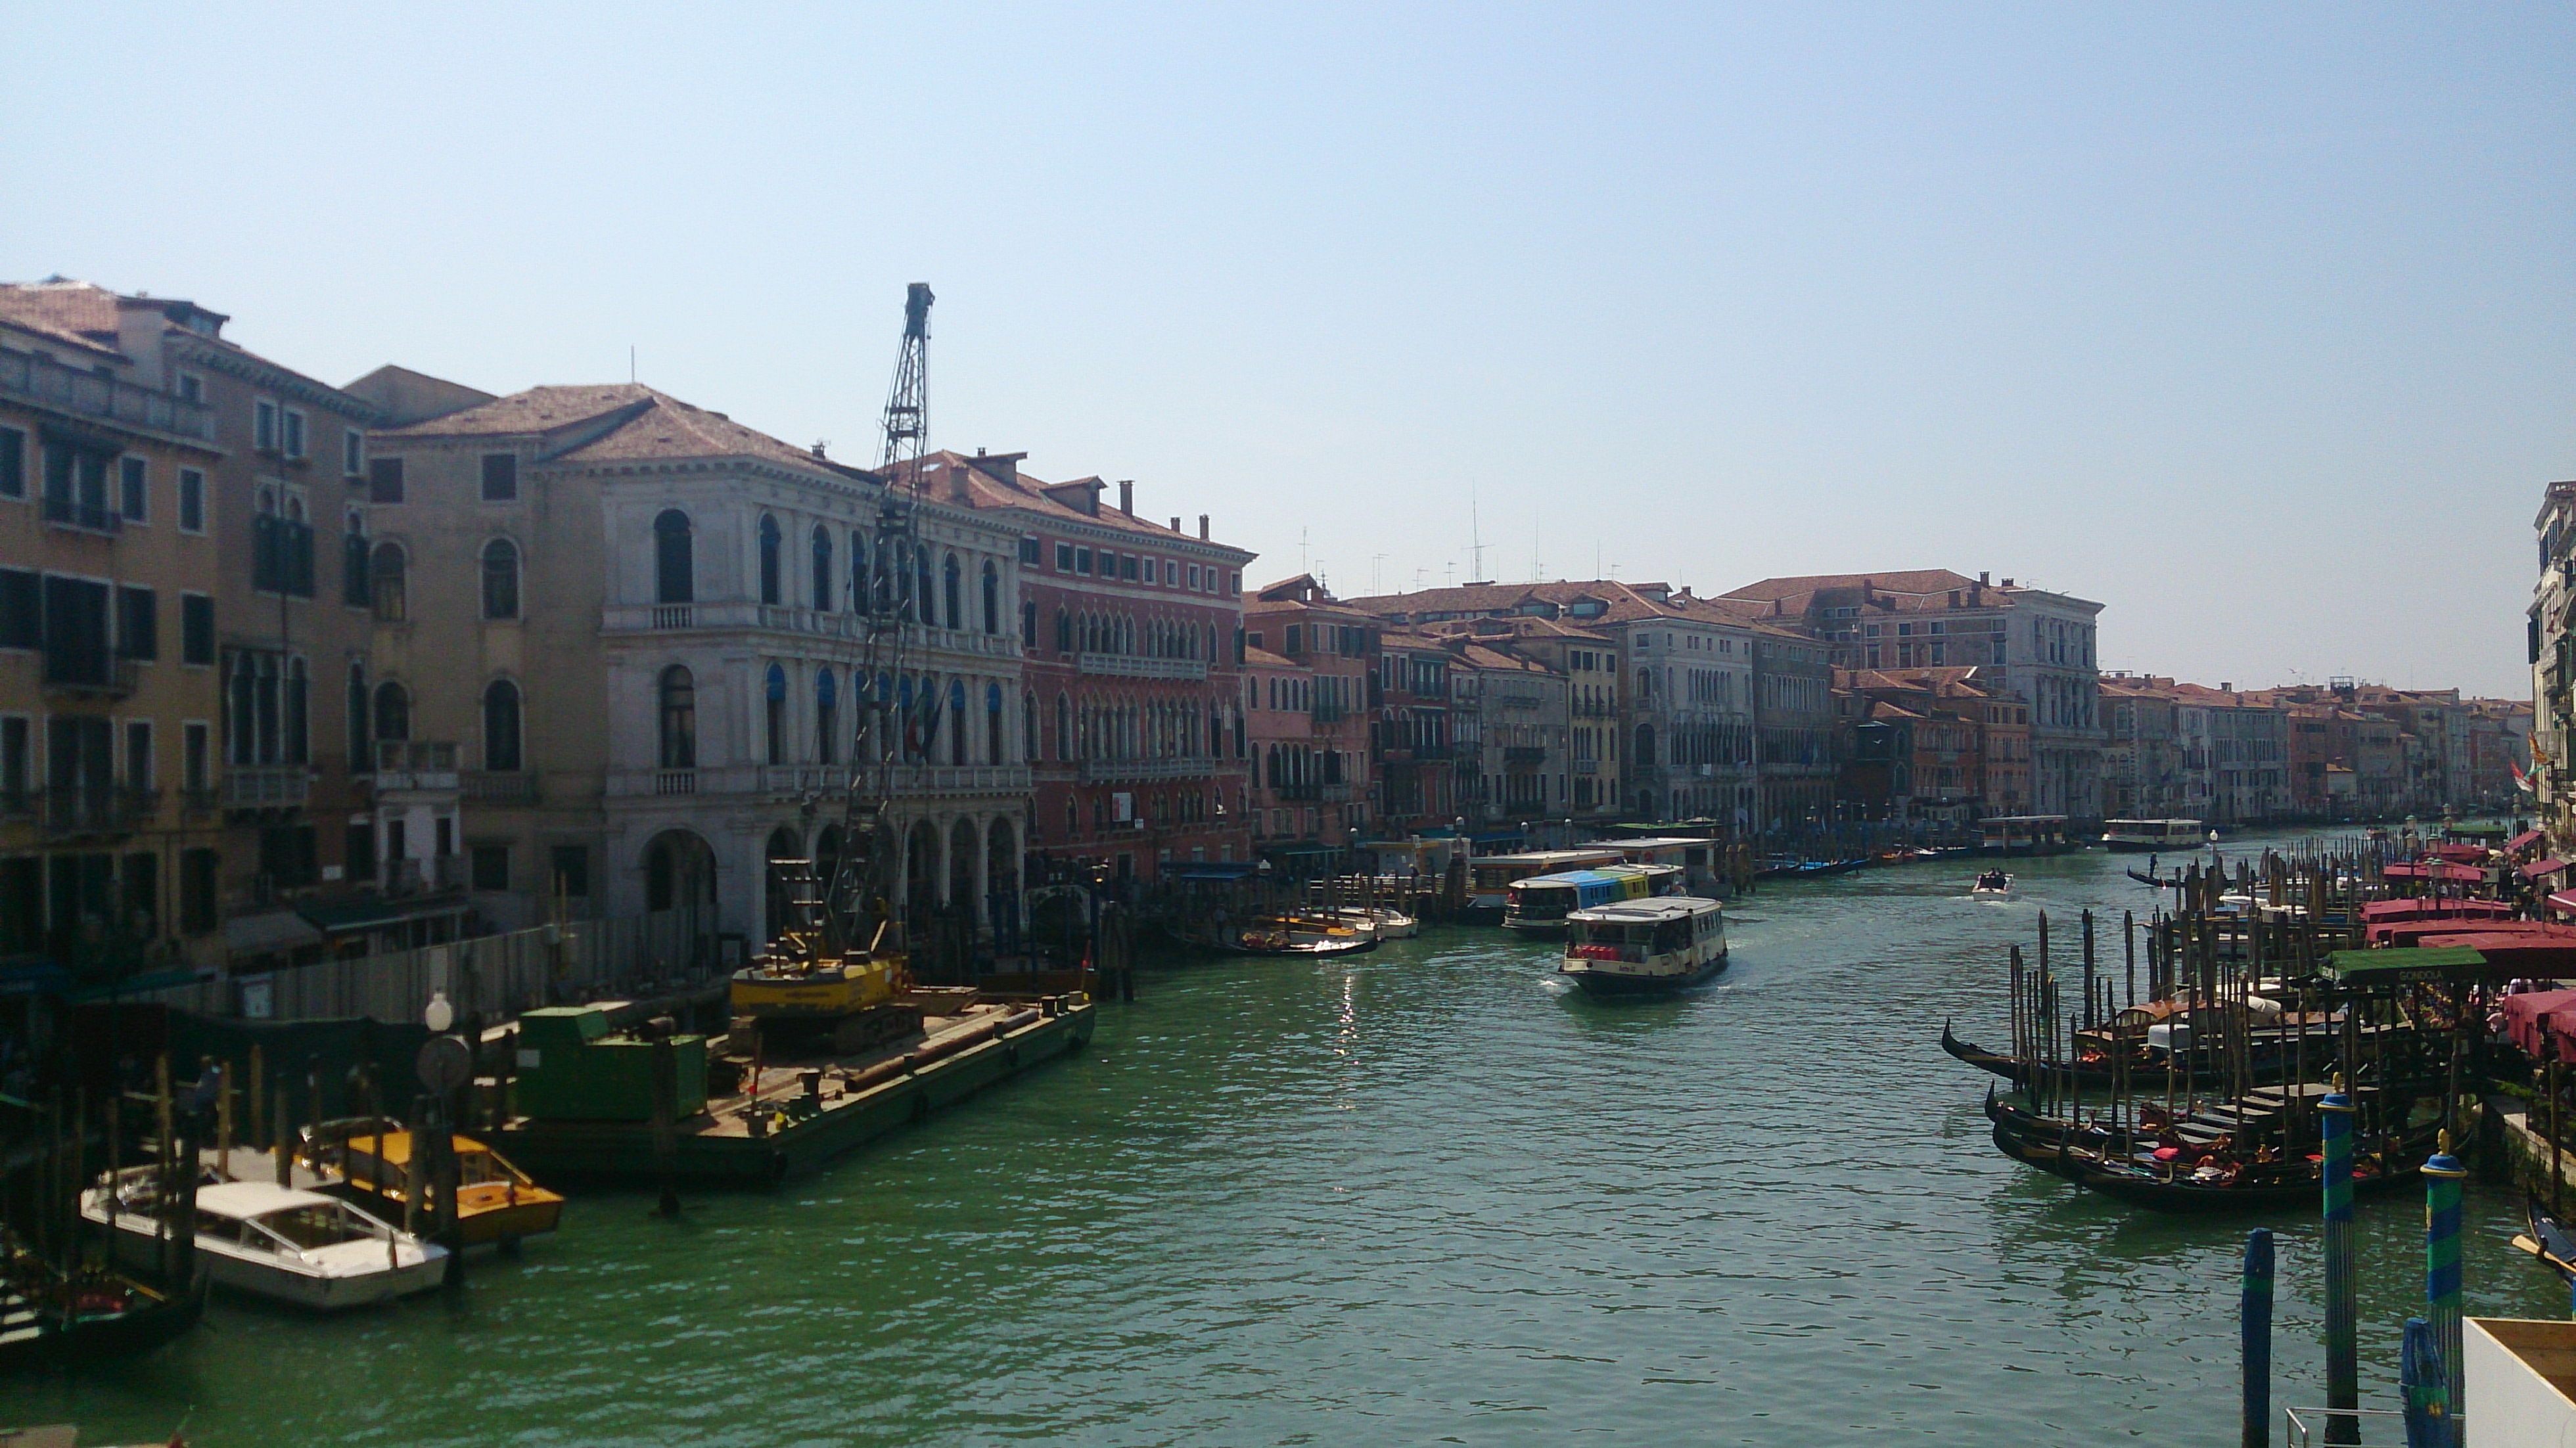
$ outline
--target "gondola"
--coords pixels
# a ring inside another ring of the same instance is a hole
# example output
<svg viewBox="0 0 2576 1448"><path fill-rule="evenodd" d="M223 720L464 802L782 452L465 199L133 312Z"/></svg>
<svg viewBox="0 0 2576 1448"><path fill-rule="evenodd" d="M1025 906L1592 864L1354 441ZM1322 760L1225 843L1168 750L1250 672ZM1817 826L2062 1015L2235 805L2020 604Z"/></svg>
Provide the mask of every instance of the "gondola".
<svg viewBox="0 0 2576 1448"><path fill-rule="evenodd" d="M2067 1156L2078 1184L2125 1202L2167 1212L2188 1213L2314 1207L2323 1188L2319 1169L2306 1161L2241 1165L2238 1176L2222 1184L2165 1178L2146 1166L2111 1161L2088 1153L2070 1152ZM2419 1132L2415 1138L2374 1153L2355 1155L2353 1189L2358 1196L2413 1182L2434 1144L2430 1136ZM2270 1168L2259 1176L2253 1175L2261 1166Z"/></svg>
<svg viewBox="0 0 2576 1448"><path fill-rule="evenodd" d="M113 1270L85 1268L67 1278L50 1264L22 1252L6 1262L6 1282L0 1282L0 1371L115 1361L151 1351L193 1327L202 1315L210 1278L201 1270L185 1291L165 1291Z"/></svg>
<svg viewBox="0 0 2576 1448"><path fill-rule="evenodd" d="M2181 884L2179 880L2162 879L2151 873L2132 868L2125 870L2126 875L2132 880L2145 885L2163 888L2173 888Z"/></svg>
<svg viewBox="0 0 2576 1448"><path fill-rule="evenodd" d="M1990 1085L1984 1104L1996 1147L2008 1157L2069 1180L2076 1178L2071 1156L2078 1150L2127 1149L2132 1133L2040 1115L2003 1102Z"/></svg>
<svg viewBox="0 0 2576 1448"><path fill-rule="evenodd" d="M2033 1079L2070 1083L2081 1089L2109 1090L2125 1083L2134 1089L2162 1089L2171 1070L2165 1065L2133 1058L2124 1074L2106 1059L2087 1063L2024 1062L2008 1054L1997 1053L1956 1037L1946 1019L1940 1046L1954 1058L2019 1085ZM2250 1085L2276 1085L2287 1078L2294 1060L2287 1046L2258 1047L2250 1058L2245 1079ZM2223 1069L2202 1056L2197 1062L2201 1075L2215 1082Z"/></svg>
<svg viewBox="0 0 2576 1448"><path fill-rule="evenodd" d="M2512 1239L2512 1246L2534 1257L2536 1261L2552 1270L2563 1280L2576 1282L2576 1239L2571 1239L2553 1215L2546 1210L2536 1196L2526 1200L2527 1232Z"/></svg>

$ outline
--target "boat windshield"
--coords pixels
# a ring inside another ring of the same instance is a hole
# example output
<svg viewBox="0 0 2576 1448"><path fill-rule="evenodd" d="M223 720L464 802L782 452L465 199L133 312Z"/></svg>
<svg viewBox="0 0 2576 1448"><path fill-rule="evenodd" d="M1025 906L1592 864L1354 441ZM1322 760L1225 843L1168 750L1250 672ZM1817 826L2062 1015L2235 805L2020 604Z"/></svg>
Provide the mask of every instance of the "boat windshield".
<svg viewBox="0 0 2576 1448"><path fill-rule="evenodd" d="M252 1221L296 1248L309 1250L376 1235L340 1202L301 1205L263 1214Z"/></svg>

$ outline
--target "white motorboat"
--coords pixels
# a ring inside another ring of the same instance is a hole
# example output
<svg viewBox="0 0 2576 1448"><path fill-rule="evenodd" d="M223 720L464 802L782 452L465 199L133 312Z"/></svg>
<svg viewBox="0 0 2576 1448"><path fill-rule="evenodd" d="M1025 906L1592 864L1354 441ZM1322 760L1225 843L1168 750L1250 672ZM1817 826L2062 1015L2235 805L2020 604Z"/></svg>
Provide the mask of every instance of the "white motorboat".
<svg viewBox="0 0 2576 1448"><path fill-rule="evenodd" d="M1370 927L1376 940L1410 939L1418 935L1419 923L1416 918L1390 906L1341 907L1332 913L1345 922L1356 927L1364 925Z"/></svg>
<svg viewBox="0 0 2576 1448"><path fill-rule="evenodd" d="M196 1192L197 1254L214 1282L225 1287L320 1311L384 1302L438 1285L444 1273L446 1251L336 1198L255 1179L201 1185ZM137 1167L118 1175L113 1192L105 1182L82 1193L81 1212L86 1221L116 1228L116 1251L127 1260L151 1261L159 1229L151 1167Z"/></svg>
<svg viewBox="0 0 2576 1448"><path fill-rule="evenodd" d="M2012 892L2013 876L2001 870L1990 870L1980 874L1973 883L1969 893L1973 896L2006 897Z"/></svg>

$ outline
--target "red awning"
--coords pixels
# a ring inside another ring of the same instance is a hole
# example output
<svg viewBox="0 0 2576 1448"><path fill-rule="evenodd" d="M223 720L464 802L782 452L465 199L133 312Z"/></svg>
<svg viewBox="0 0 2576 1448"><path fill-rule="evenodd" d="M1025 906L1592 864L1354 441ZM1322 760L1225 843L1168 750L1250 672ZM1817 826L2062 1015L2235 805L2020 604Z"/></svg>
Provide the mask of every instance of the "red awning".
<svg viewBox="0 0 2576 1448"><path fill-rule="evenodd" d="M2366 926L2366 944L2419 945L2433 937L2485 933L2501 935L2530 935L2547 936L2554 932L2576 928L2531 921L2487 918L2427 917L2374 923Z"/></svg>
<svg viewBox="0 0 2576 1448"><path fill-rule="evenodd" d="M2537 930L2504 931L2487 929L2451 934L2426 934L2416 943L2423 949L2466 948L2475 950L2492 965L2511 969L2524 977L2536 979L2576 976L2576 927L2547 926Z"/></svg>
<svg viewBox="0 0 2576 1448"><path fill-rule="evenodd" d="M2552 909L2576 916L2576 891L2562 891L2548 896L2547 903Z"/></svg>
<svg viewBox="0 0 2576 1448"><path fill-rule="evenodd" d="M2361 916L2365 923L2373 923L2437 917L2457 918L2511 915L2514 908L2508 901L2461 899L2402 898L2363 902Z"/></svg>
<svg viewBox="0 0 2576 1448"><path fill-rule="evenodd" d="M2562 1058L2568 1057L2571 1047L2576 1047L2576 990L2558 990L2506 996L2500 1002L2508 1033L2517 1046L2536 1059L2544 1059L2542 1017L2551 1017L2548 1023L2551 1032L2560 1037L2559 1046Z"/></svg>
<svg viewBox="0 0 2576 1448"><path fill-rule="evenodd" d="M2551 857L2519 867L2525 879L2536 880L2544 876L2567 868L2567 861L2555 857Z"/></svg>
<svg viewBox="0 0 2576 1448"><path fill-rule="evenodd" d="M2484 846L2446 843L2429 845L2424 852L2427 856L2455 863L2479 864L2485 861L2488 851Z"/></svg>
<svg viewBox="0 0 2576 1448"><path fill-rule="evenodd" d="M2400 881L2435 880L2456 883L2481 883L2487 878L2486 871L2461 864L2435 861L2416 863L2397 863L2386 866L2382 872L2385 879Z"/></svg>
<svg viewBox="0 0 2576 1448"><path fill-rule="evenodd" d="M2543 839L2544 831L2535 828L2518 835L2507 842L2503 848L2509 853L2517 852Z"/></svg>

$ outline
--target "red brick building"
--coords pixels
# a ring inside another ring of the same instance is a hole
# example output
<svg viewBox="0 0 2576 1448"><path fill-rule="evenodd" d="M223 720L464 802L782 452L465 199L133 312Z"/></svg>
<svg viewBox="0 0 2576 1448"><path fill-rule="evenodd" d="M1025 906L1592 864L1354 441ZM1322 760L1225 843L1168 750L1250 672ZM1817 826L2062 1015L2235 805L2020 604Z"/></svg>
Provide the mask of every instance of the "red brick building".
<svg viewBox="0 0 2576 1448"><path fill-rule="evenodd" d="M1381 629L1379 620L1342 605L1309 575L1300 575L1245 595L1244 709L1249 722L1251 825L1259 850L1279 864L1299 868L1314 860L1336 858L1371 827L1370 700Z"/></svg>
<svg viewBox="0 0 2576 1448"><path fill-rule="evenodd" d="M1167 864L1250 859L1246 785L1247 740L1240 680L1242 569L1254 554L1211 540L1204 513L1193 537L1174 516L1165 524L1136 515L1133 483L1118 483L1117 507L1105 505L1098 476L1048 484L1019 472L1020 454L965 456L944 451L924 464L928 495L1007 516L1019 527L1024 749L1032 769L1031 855L1040 869L1106 863L1121 877L1156 878Z"/></svg>

